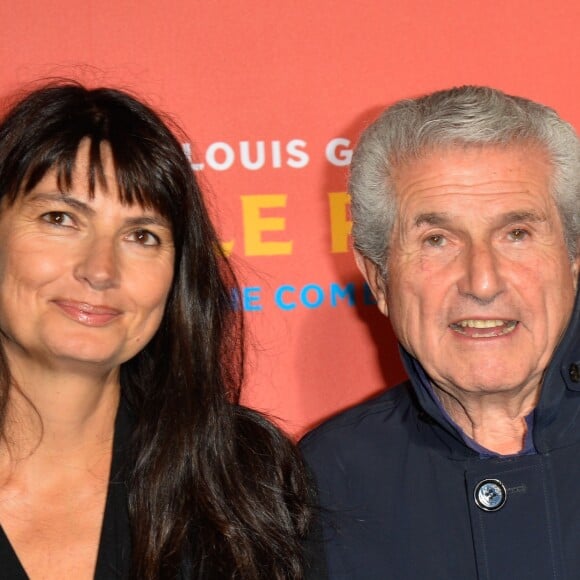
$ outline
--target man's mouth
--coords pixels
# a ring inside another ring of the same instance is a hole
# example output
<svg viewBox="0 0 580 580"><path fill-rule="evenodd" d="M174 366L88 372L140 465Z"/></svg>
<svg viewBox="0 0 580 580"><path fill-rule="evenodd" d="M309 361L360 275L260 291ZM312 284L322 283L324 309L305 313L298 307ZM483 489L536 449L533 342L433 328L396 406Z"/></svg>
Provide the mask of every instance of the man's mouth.
<svg viewBox="0 0 580 580"><path fill-rule="evenodd" d="M514 331L518 323L518 320L503 320L465 319L449 325L452 330L459 333L472 338L487 338L500 336L508 334Z"/></svg>

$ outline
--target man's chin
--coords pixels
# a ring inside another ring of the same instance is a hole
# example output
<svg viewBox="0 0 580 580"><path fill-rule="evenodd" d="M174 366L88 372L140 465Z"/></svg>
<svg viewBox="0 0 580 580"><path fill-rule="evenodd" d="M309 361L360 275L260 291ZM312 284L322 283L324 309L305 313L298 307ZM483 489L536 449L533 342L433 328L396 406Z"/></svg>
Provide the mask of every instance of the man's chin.
<svg viewBox="0 0 580 580"><path fill-rule="evenodd" d="M451 389L446 388L442 389L453 395L455 392L457 396L466 395L490 395L503 393L508 394L519 392L528 384L530 384L530 388L539 387L539 383L531 384L531 381L524 379L519 380L515 378L513 380L488 378L484 379L481 377L475 377L451 382Z"/></svg>

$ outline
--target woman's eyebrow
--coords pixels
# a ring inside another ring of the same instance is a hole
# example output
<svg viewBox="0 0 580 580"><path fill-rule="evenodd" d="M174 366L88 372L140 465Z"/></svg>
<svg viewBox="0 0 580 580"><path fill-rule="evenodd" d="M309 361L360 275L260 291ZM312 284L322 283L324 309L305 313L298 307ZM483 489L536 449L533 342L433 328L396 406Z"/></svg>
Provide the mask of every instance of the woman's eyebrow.
<svg viewBox="0 0 580 580"><path fill-rule="evenodd" d="M59 192L53 193L37 193L31 194L26 198L32 203L46 201L55 201L64 203L87 215L94 215L96 212L90 205L76 198Z"/></svg>
<svg viewBox="0 0 580 580"><path fill-rule="evenodd" d="M160 215L144 215L142 216L138 216L127 218L126 223L132 226L144 226L151 225L163 227L171 230L170 222L164 217Z"/></svg>
<svg viewBox="0 0 580 580"><path fill-rule="evenodd" d="M35 193L26 197L30 203L36 203L46 201L54 201L64 203L88 216L93 216L98 212L91 205L72 196L58 192L59 193ZM153 214L145 214L141 216L129 217L126 221L128 225L139 226L154 225L171 229L171 225L168 219L158 213Z"/></svg>

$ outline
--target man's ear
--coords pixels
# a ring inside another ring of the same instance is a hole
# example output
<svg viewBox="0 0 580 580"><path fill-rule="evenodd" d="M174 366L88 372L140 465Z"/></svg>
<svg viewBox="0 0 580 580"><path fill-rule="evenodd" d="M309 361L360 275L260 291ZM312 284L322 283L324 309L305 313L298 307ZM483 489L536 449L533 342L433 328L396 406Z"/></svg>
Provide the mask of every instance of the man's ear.
<svg viewBox="0 0 580 580"><path fill-rule="evenodd" d="M355 260L359 269L371 290L380 311L386 316L388 316L388 307L385 284L383 277L378 267L371 261L367 258L363 256L356 250L354 250Z"/></svg>
<svg viewBox="0 0 580 580"><path fill-rule="evenodd" d="M575 287L577 290L578 278L580 270L580 253L578 250L575 258L572 262L572 274Z"/></svg>

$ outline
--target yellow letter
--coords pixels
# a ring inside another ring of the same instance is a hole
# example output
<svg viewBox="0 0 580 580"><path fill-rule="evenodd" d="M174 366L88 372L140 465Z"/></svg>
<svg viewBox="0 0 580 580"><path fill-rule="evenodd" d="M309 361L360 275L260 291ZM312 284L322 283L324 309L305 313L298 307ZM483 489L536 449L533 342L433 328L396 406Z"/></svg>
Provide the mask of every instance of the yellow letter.
<svg viewBox="0 0 580 580"><path fill-rule="evenodd" d="M343 253L348 251L348 238L352 229L352 223L347 216L347 207L350 203L350 196L344 192L337 192L333 193L329 193L330 215L331 237L331 249L332 253Z"/></svg>
<svg viewBox="0 0 580 580"><path fill-rule="evenodd" d="M230 257L233 251L234 245L234 240L230 240L232 241L224 241L220 242L220 245L224 254L226 257Z"/></svg>
<svg viewBox="0 0 580 580"><path fill-rule="evenodd" d="M270 195L249 195L241 196L242 201L245 248L246 256L285 255L292 253L292 241L263 241L262 232L285 231L285 217L263 217L260 211L264 208L286 207L286 195Z"/></svg>

